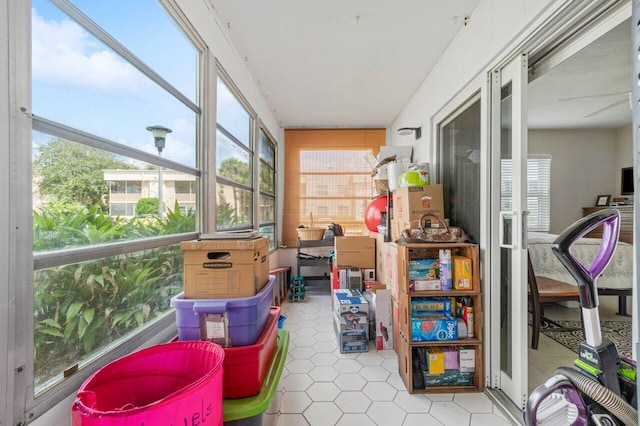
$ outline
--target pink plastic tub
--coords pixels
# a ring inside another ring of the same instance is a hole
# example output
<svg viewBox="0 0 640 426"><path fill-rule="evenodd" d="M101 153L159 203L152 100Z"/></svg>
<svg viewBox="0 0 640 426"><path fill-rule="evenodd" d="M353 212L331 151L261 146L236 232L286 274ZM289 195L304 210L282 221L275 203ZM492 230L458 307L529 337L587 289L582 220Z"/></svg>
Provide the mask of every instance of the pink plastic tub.
<svg viewBox="0 0 640 426"><path fill-rule="evenodd" d="M133 426L203 424L222 425L222 387L224 351L221 346L207 341L170 342L141 350L111 362L89 377L80 388L72 408L72 426Z"/></svg>

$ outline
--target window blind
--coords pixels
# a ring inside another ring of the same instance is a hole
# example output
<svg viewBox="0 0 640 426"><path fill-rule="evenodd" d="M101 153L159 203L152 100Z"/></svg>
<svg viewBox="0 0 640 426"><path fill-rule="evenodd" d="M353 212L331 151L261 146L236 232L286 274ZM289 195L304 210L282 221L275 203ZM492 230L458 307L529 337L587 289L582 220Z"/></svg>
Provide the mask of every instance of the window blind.
<svg viewBox="0 0 640 426"><path fill-rule="evenodd" d="M385 143L386 133L385 129L373 129L299 130L285 130L285 192L283 222L283 244L292 247L296 245L297 234L296 229L299 225L310 226L312 214L314 226L326 228L331 223L340 224L347 235L366 235L367 231L364 222L364 212L367 205L371 200L373 191L372 176L372 169L365 159L367 152L376 156L381 146Z"/></svg>
<svg viewBox="0 0 640 426"><path fill-rule="evenodd" d="M527 209L529 212L527 225L529 231L548 232L550 228L550 169L551 157L533 157L527 159ZM505 159L501 161L501 210L508 211L512 209L512 163L512 159Z"/></svg>

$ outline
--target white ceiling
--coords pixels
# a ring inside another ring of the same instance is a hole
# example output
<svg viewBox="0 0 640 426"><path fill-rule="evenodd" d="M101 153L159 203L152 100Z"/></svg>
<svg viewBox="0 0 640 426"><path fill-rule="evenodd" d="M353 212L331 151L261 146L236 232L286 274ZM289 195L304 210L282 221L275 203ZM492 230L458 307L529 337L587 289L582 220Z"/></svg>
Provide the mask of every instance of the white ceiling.
<svg viewBox="0 0 640 426"><path fill-rule="evenodd" d="M631 90L632 80L631 57L631 33L630 22L626 21L602 36L528 85L529 106L528 123L530 128L544 129L567 128L619 128L631 124L632 118L628 94Z"/></svg>
<svg viewBox="0 0 640 426"><path fill-rule="evenodd" d="M404 0L400 2L387 0L244 0L209 0L221 20L227 27L232 40L274 113L281 127L389 127L427 76L455 35L464 26L464 18L470 15L480 0Z"/></svg>
<svg viewBox="0 0 640 426"><path fill-rule="evenodd" d="M427 76L441 55L477 5L480 0L404 0L400 2L385 0L244 0L209 0L229 34L239 54L243 59L282 128L365 127L389 127ZM630 31L627 21L529 84L529 127L538 129L599 127L618 128L631 123L631 113L626 100L631 87Z"/></svg>

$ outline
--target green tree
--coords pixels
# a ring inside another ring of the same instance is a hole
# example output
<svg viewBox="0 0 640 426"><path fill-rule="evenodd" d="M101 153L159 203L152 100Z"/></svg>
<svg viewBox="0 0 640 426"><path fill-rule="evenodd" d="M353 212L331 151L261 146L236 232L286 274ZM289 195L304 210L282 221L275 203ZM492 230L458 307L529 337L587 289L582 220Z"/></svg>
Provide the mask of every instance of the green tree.
<svg viewBox="0 0 640 426"><path fill-rule="evenodd" d="M244 162L235 158L230 158L222 161L218 170L218 175L229 179L242 184L249 185L250 170L248 162Z"/></svg>
<svg viewBox="0 0 640 426"><path fill-rule="evenodd" d="M233 186L233 194L234 204L227 203L223 198L218 204L217 224L224 228L233 226L238 223L242 223L246 222L248 217L247 213L251 208L251 199L252 195L250 192L238 189ZM223 161L218 170L217 174L238 183L249 185L251 184L250 171L249 163L234 158L230 158Z"/></svg>
<svg viewBox="0 0 640 426"><path fill-rule="evenodd" d="M39 188L40 193L43 198L51 197L64 202L77 202L88 207L101 203L103 196L108 194L108 184L103 178L103 169L134 169L134 167L116 159L114 154L59 138L53 138L45 145L40 146L33 165Z"/></svg>
<svg viewBox="0 0 640 426"><path fill-rule="evenodd" d="M158 198L141 198L136 204L136 215L138 216L151 214L153 215L157 215L159 210L158 203Z"/></svg>

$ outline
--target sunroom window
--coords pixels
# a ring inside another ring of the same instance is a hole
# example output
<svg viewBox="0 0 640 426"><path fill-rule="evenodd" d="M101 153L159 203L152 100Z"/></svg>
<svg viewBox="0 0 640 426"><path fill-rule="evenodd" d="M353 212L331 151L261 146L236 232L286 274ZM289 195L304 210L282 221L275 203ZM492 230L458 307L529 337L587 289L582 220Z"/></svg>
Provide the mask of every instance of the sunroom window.
<svg viewBox="0 0 640 426"><path fill-rule="evenodd" d="M260 129L260 140L259 151L260 163L259 167L260 175L259 220L260 232L264 235L269 237L270 241L270 249L276 248L276 150L276 146L272 139L267 134L264 129Z"/></svg>
<svg viewBox="0 0 640 426"><path fill-rule="evenodd" d="M254 183L253 172L254 154L253 128L255 120L255 114L249 108L228 80L218 74L217 83L217 118L216 153L216 230L253 229Z"/></svg>
<svg viewBox="0 0 640 426"><path fill-rule="evenodd" d="M152 0L99 2L86 0L32 0L33 193L33 240L34 262L33 293L33 394L27 404L36 406L39 396L63 385L75 390L77 383L64 384L86 365L98 365L124 354L151 337L153 324L174 322L169 304L171 297L181 291L183 259L178 242L197 236L197 197L201 174L196 156L201 115L198 78L202 48L196 46L158 2ZM158 124L170 130L162 147L147 128Z"/></svg>

